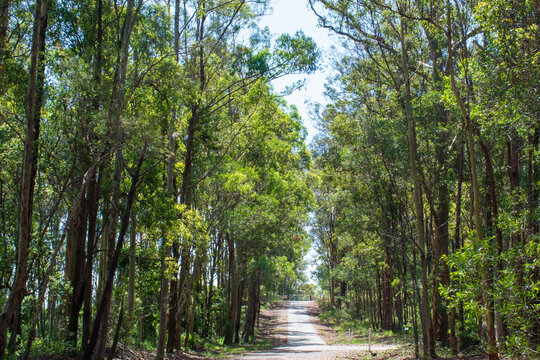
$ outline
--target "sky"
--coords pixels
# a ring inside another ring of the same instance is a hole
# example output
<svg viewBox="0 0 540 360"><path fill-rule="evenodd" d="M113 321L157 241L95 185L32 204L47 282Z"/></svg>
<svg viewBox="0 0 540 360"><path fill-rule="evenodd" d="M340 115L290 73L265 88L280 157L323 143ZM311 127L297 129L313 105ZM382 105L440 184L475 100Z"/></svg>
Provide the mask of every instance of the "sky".
<svg viewBox="0 0 540 360"><path fill-rule="evenodd" d="M285 33L293 34L299 30L301 30L316 42L322 54L320 66L319 70L312 74L290 75L280 78L272 82L276 91L279 92L296 81L306 79L306 84L304 88L284 97L288 104L296 106L301 116L308 131L308 135L307 142L310 143L317 130L313 126L313 120L309 115L309 103L316 103L325 104L326 102L324 95L324 85L329 72L328 60L327 56L332 45L337 45L338 42L335 36L330 36L328 29L323 29L317 26L317 17L310 9L307 0L271 0L270 5L273 9L269 11L269 15L264 16L259 23L259 26L263 27L267 26L272 34L278 36Z"/></svg>
<svg viewBox="0 0 540 360"><path fill-rule="evenodd" d="M284 97L289 105L295 105L308 131L307 143L311 142L316 131L313 125L313 120L310 116L310 104L317 103L323 105L327 103L324 94L326 78L330 75L330 62L328 56L333 45L339 48L339 40L327 30L317 26L318 21L316 16L309 7L307 0L271 0L270 4L272 8L269 14L261 19L258 26L263 27L267 26L272 34L278 36L285 33L293 34L300 29L317 43L322 56L319 68L315 73L309 75L305 74L285 76L271 82L277 92L279 92L296 81L305 79L306 82L304 88ZM308 265L305 273L310 283L315 283L314 274L316 266L316 252L312 246L305 259Z"/></svg>

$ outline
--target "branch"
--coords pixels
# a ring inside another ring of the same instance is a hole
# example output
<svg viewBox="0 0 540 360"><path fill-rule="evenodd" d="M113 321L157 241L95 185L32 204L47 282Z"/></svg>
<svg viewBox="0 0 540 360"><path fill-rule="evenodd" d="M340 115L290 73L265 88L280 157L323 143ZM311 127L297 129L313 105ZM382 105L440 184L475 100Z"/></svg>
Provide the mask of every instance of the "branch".
<svg viewBox="0 0 540 360"><path fill-rule="evenodd" d="M336 7L325 0L319 0L325 7L332 11L340 14L348 20L349 25L364 38L357 37L349 33L337 28L333 25L327 23L327 19L316 11L313 4L313 0L309 0L310 7L320 21L320 26L329 29L338 34L346 37L357 43L363 44L365 46L368 44L377 44L393 54L397 54L395 50L391 45L387 43L383 37L371 34L361 29L356 25L356 21L347 13L340 12Z"/></svg>

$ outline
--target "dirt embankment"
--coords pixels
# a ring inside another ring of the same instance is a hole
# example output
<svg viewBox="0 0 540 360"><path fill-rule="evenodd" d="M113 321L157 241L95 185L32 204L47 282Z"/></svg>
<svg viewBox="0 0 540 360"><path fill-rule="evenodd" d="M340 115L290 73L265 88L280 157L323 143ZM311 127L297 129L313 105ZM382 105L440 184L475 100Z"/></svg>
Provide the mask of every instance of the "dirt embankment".
<svg viewBox="0 0 540 360"><path fill-rule="evenodd" d="M270 340L273 347L288 343L287 342L288 320L287 306L287 302L278 302L273 304L268 310L261 310L259 327L258 338Z"/></svg>

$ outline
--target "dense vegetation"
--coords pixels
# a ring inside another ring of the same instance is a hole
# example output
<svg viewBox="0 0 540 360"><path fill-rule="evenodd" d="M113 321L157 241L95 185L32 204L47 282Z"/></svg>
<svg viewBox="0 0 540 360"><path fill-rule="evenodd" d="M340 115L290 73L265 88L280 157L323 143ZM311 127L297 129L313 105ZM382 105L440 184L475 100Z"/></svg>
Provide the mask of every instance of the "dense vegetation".
<svg viewBox="0 0 540 360"><path fill-rule="evenodd" d="M266 1L133 1L17 1L1 0L0 203L0 305L0 357L57 354L102 358L106 348L121 344L156 349L158 358L176 349L200 346L203 341L219 341L231 344L252 339L262 299L294 291L308 244L304 226L314 198L306 183L310 157L304 145L305 130L295 109L287 107L271 90L270 80L290 73L314 71L319 54L314 42L302 33L272 38L267 30L256 28L256 19L266 11Z"/></svg>
<svg viewBox="0 0 540 360"><path fill-rule="evenodd" d="M102 358L122 345L155 350L158 360L174 350L199 347L210 342L227 345L253 341L262 302L299 291L303 281L304 258L313 237L319 253L318 280L328 309L342 319L349 318L373 328L412 332L417 354L434 359L443 347L455 353L476 344L495 360L501 353L516 357L539 357L540 331L540 151L540 35L539 1L311 0L307 2L323 27L342 37L346 55L335 60L335 77L328 83L329 106L313 108L320 128L310 153L305 144L306 133L295 107L290 107L274 92L270 81L288 74L314 72L320 57L315 43L303 33L276 37L256 25L268 7L269 0L34 0L0 0L0 359L50 355Z"/></svg>
<svg viewBox="0 0 540 360"><path fill-rule="evenodd" d="M539 226L540 154L539 150L540 120L540 52L539 5L537 1L412 1L358 0L352 1L310 0L310 4L323 26L343 37L346 55L335 62L336 76L327 88L331 103L317 112L321 133L313 147L315 172L319 180L315 190L318 202L313 233L317 240L321 263L317 273L328 304L339 316L353 318L375 328L400 330L411 329L419 354L418 343L422 343L424 357L435 358L442 346L455 354L480 344L493 360L501 352L516 357L538 357L540 340L540 247Z"/></svg>

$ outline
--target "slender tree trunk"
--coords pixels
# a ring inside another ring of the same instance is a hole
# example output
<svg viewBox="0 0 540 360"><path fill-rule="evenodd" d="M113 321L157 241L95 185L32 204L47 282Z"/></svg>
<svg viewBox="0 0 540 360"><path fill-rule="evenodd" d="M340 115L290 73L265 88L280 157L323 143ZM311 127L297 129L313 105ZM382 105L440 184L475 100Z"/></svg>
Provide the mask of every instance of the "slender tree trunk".
<svg viewBox="0 0 540 360"><path fill-rule="evenodd" d="M450 282L450 274L446 262L439 260L444 256L448 255L449 242L448 233L449 207L449 198L448 187L443 179L437 187L437 195L438 203L437 216L438 220L435 225L434 237L436 245L434 249L434 260L437 266L433 269L436 280L436 288L433 289L434 297L434 304L433 315L438 326L433 329L437 331L437 336L442 345L446 347L449 343L448 332L449 325L448 320L448 316L445 305L443 303L439 291L439 285L448 286Z"/></svg>
<svg viewBox="0 0 540 360"><path fill-rule="evenodd" d="M99 183L95 172L90 179L87 196L88 208L88 231L87 254L84 278L85 276L83 320L82 349L86 347L90 336L92 316L92 303L93 283L92 279L94 266L94 254L97 242L97 224L98 208L101 189L100 186L103 166L101 164L99 173L100 175ZM98 0L96 6L96 30L97 34L96 43L96 55L94 65L94 85L96 89L99 89L101 83L102 61L103 23L102 25L103 0ZM100 97L97 95L100 91L96 91L92 104L94 112L98 113L100 104Z"/></svg>
<svg viewBox="0 0 540 360"><path fill-rule="evenodd" d="M454 56L451 21L451 8L448 0L447 2L448 14L447 13L448 28L447 35L448 33L449 65L448 64L452 90L466 126L467 134L467 142L469 151L471 175L474 205L473 207L476 237L478 242L482 241L483 237L481 224L480 203L480 196L477 171L477 166L474 143L473 130L473 125L470 118L470 114L464 103L456 83L454 69ZM486 322L488 338L488 355L490 360L498 359L498 353L492 308L492 302L490 298L490 290L491 286L490 275L490 267L485 259L482 264L481 274L482 282L482 300Z"/></svg>
<svg viewBox="0 0 540 360"><path fill-rule="evenodd" d="M335 287L336 283L335 279L334 270L337 264L337 245L334 238L334 219L335 215L332 210L329 214L330 218L329 232L328 236L329 246L329 255L330 259L329 264L329 270L330 292L330 304L332 308L336 308L335 291Z"/></svg>
<svg viewBox="0 0 540 360"><path fill-rule="evenodd" d="M190 315L191 307L191 297L186 297L185 302L185 327L184 348L187 349L188 347L189 342L190 332L191 323L189 313Z"/></svg>
<svg viewBox="0 0 540 360"><path fill-rule="evenodd" d="M35 337L36 327L38 323L38 318L42 311L42 307L45 302L45 295L49 280L56 267L56 261L59 253L64 244L67 230L73 221L74 215L77 211L76 210L82 202L86 189L86 185L88 181L89 177L93 176L95 170L96 162L91 167L85 174L82 181L78 195L73 206L73 210L68 217L64 231L54 249L50 263L40 285L39 297L35 304L33 320L29 327L26 349L22 358L25 360L28 359L33 342ZM49 301L49 305L54 315L54 302ZM55 322L52 315L50 318L51 323Z"/></svg>
<svg viewBox="0 0 540 360"><path fill-rule="evenodd" d="M25 294L25 286L27 275L28 249L31 243L32 233L33 197L35 183L40 123L41 109L44 85L44 72L45 36L49 4L47 0L37 0L34 21L28 89L26 99L26 121L25 140L23 153L20 203L19 207L17 259L15 275L9 296L0 315L0 359L4 356L7 340L7 330L15 313L20 307Z"/></svg>
<svg viewBox="0 0 540 360"><path fill-rule="evenodd" d="M512 127L510 130L510 139L507 145L508 149L508 173L510 181L510 188L512 195L513 205L512 214L516 220L520 215L520 174L519 170L520 164L520 146L516 129ZM521 246L521 236L519 230L516 231L511 234L512 242L513 248ZM522 272L519 276L523 276ZM518 273L520 270L518 267ZM523 280L517 280L523 282Z"/></svg>
<svg viewBox="0 0 540 360"><path fill-rule="evenodd" d="M499 217L497 197L497 192L495 182L495 177L491 157L488 148L481 138L479 142L483 153L486 166L487 179L489 188L489 196L491 203L491 211L493 222L492 226L495 232L495 243L498 259L497 257L496 272L496 279L502 274L503 268L502 256L503 246L503 239L502 232L499 226L498 221ZM497 341L502 342L506 336L506 326L502 314L498 313L495 313L496 328ZM503 300L502 298L498 300L501 309L503 305Z"/></svg>
<svg viewBox="0 0 540 360"><path fill-rule="evenodd" d="M392 330L392 302L393 298L392 291L392 283L393 279L392 268L392 262L390 249L392 248L391 239L388 235L383 234L384 253L384 258L385 262L382 266L381 270L382 274L381 284L382 290L382 302L381 306L382 310L381 319L381 326L383 330ZM382 216L382 229L392 235L393 230L390 224L389 218L391 215L387 208L389 208L388 204L383 204L381 218Z"/></svg>
<svg viewBox="0 0 540 360"><path fill-rule="evenodd" d="M161 292L161 304L167 297L169 302L169 314L167 318L166 309L160 309L160 318L158 348L158 360L163 358L164 354L165 331L165 323L169 320L166 329L168 334L167 341L167 349L169 353L180 346L180 341L179 324L177 324L176 311L178 302L177 279L177 273L170 281L170 293L169 290L169 280L165 278L162 279ZM171 121L167 130L169 151L171 152L167 165L167 190L170 196L176 200L177 195L175 187L175 179L174 168L176 161L176 142L173 135L176 130L176 110L174 107ZM173 45L175 52L175 57L177 63L179 59L179 30L180 0L175 0L174 29ZM172 248L168 247L164 243L162 251L166 253L163 257L168 257L172 249L173 258L177 264L179 257L179 250L176 238ZM163 240L165 243L167 236L164 231Z"/></svg>
<svg viewBox="0 0 540 360"><path fill-rule="evenodd" d="M242 276L242 280L240 281L239 281L237 298L236 305L234 324L234 344L239 344L240 340L239 331L240 333L241 317L241 311L243 302L243 298L245 283L245 276Z"/></svg>
<svg viewBox="0 0 540 360"><path fill-rule="evenodd" d="M110 307L111 303L114 278L125 236L127 232L129 224L131 210L134 203L142 165L146 154L147 146L145 145L142 151L134 173L131 179L131 186L128 195L125 210L122 218L122 222L115 249L109 264L107 277L101 301L97 311L91 335L83 357L84 360L91 360L94 355L101 360L104 356L104 350L107 339L108 325L108 319L110 312Z"/></svg>
<svg viewBox="0 0 540 360"><path fill-rule="evenodd" d="M412 292L413 296L412 307L412 311L411 311L413 318L413 330L415 353L415 358L418 359L419 357L419 342L418 329L417 310L416 312L417 305L417 301L418 297L416 295L418 292L418 287L416 279L416 270L417 264L416 253L416 249L412 248L413 256L413 261L411 265L411 276L413 283L413 287ZM418 306L419 310L422 307ZM424 339L425 342L425 336Z"/></svg>
<svg viewBox="0 0 540 360"><path fill-rule="evenodd" d="M232 345L234 338L234 327L236 316L238 298L238 281L236 265L234 242L230 233L229 232L226 236L228 244L229 262L229 272L230 294L230 302L228 318L228 324L225 330L224 345Z"/></svg>
<svg viewBox="0 0 540 360"><path fill-rule="evenodd" d="M212 301L213 301L214 285L214 277L216 277L216 268L218 264L218 261L220 257L221 250L223 246L223 236L220 231L217 235L217 242L212 259L212 263L210 272L210 276L208 284L209 289L208 294L206 307L209 309ZM217 276L219 280L219 273ZM218 287L219 289L219 282Z"/></svg>
<svg viewBox="0 0 540 360"><path fill-rule="evenodd" d="M67 333L67 338L74 348L77 346L77 339L79 319L79 314L83 304L84 283L85 277L80 275L84 273L85 260L86 256L85 252L87 225L87 210L86 199L83 198L80 206L73 210L75 214L69 228L67 246L66 252L70 261L66 261L66 274L72 286L72 290L71 297L68 304L69 314Z"/></svg>
<svg viewBox="0 0 540 360"><path fill-rule="evenodd" d="M540 219L534 214L537 214L536 210L539 205L539 188L536 184L540 184L540 167L537 161L534 160L534 156L538 154L540 138L540 114L538 111L536 115L538 121L533 134L529 139L529 146L527 166L527 202L529 214L527 218L527 235L537 234L540 229ZM533 334L532 340L537 346L540 345L540 318L534 322L534 328L531 332ZM533 276L533 281L540 282L540 271L537 270ZM540 297L538 294L535 299L536 303L540 303Z"/></svg>
<svg viewBox="0 0 540 360"><path fill-rule="evenodd" d="M178 273L176 270L173 276L170 281L169 309L169 313L167 329L168 330L167 343L167 351L172 352L176 349L180 348L180 334L179 327L180 325L176 316L177 312L178 304ZM179 258L179 247L178 243L175 239L172 248L172 257L176 268Z"/></svg>
<svg viewBox="0 0 540 360"><path fill-rule="evenodd" d="M6 49L6 43L8 26L9 14L9 10L10 0L0 0L0 88L3 88L3 79L5 71L5 59L7 54ZM4 90L0 90L0 94L2 94Z"/></svg>
<svg viewBox="0 0 540 360"><path fill-rule="evenodd" d="M421 269L422 297L422 312L424 320L424 332L427 336L427 340L424 344L424 355L429 358L435 358L435 342L430 313L428 295L428 291L426 250L426 245L424 227L424 220L422 190L419 175L419 164L417 152L416 135L414 119L412 116L410 86L410 80L408 66L408 56L405 37L406 31L405 19L401 17L401 43L402 67L405 89L404 104L407 123L410 161L411 165L411 176L413 181L416 222L416 228L418 241L421 251L420 255Z"/></svg>
<svg viewBox="0 0 540 360"><path fill-rule="evenodd" d="M454 237L454 252L460 248L461 217L462 188L463 172L463 161L464 154L463 145L461 145L458 160L458 178L457 189L455 230ZM453 356L458 354L458 343L455 326L456 322L456 310L455 306L451 308L450 329L450 339L452 351Z"/></svg>
<svg viewBox="0 0 540 360"><path fill-rule="evenodd" d="M183 301L183 290L186 277L189 273L190 263L190 245L184 242L181 247L181 259L177 249L173 248L173 256L175 260L180 259L181 263L180 268L180 277L178 285L175 280L171 281L170 315L169 326L169 338L167 347L169 351L180 346L180 331L181 313L179 303ZM200 99L191 108L191 116L188 122L187 138L185 146L184 167L182 175L182 184L180 190L180 201L188 210L191 206L191 182L195 133L200 117L199 111ZM200 68L199 78L200 90L203 91L205 86L204 73L204 63L203 58L204 54L202 44L199 49ZM197 35L197 39L203 39L205 15L202 15L200 21Z"/></svg>
<svg viewBox="0 0 540 360"><path fill-rule="evenodd" d="M165 231L163 231L162 244L161 267L161 275L162 277L161 282L160 305L160 318L158 332L158 342L156 352L156 360L161 360L164 358L164 354L166 337L167 311L167 307L169 295L169 281L166 275L166 271L168 267L165 260L169 257L171 249L169 245L167 245L167 240L165 235Z"/></svg>
<svg viewBox="0 0 540 360"><path fill-rule="evenodd" d="M260 269L256 269L254 274L252 274L251 279L250 288L248 296L248 304L246 312L246 320L244 332L243 337L244 342L248 342L254 338L255 332L255 324L257 308L258 305L257 301L257 297L259 288L260 276Z"/></svg>
<svg viewBox="0 0 540 360"><path fill-rule="evenodd" d="M377 296L376 300L377 304L377 323L382 325L383 314L382 311L382 284L380 272L380 268L378 265L376 268L376 276Z"/></svg>
<svg viewBox="0 0 540 360"><path fill-rule="evenodd" d="M122 299L121 306L116 327L112 345L108 355L108 360L113 360L119 340L122 323L124 316L124 296L123 294Z"/></svg>
<svg viewBox="0 0 540 360"><path fill-rule="evenodd" d="M110 251L110 247L108 245L107 240L109 236L110 229L110 225L108 222L109 216L107 215L110 211L110 197L109 190L105 190L103 194L103 207L102 211L103 215L103 229L100 241L99 248L99 258L98 281L95 298L98 299L102 297L105 282L107 266Z"/></svg>
<svg viewBox="0 0 540 360"><path fill-rule="evenodd" d="M538 155L540 139L540 120L540 114L537 113L538 122L534 132L529 141L528 163L527 168L528 168L527 181L527 200L529 212L528 223L527 225L529 234L534 234L539 232L540 228L540 219L534 215L539 203L539 197L540 193L539 188L536 184L540 183L540 167L537 161L535 163L534 157Z"/></svg>
<svg viewBox="0 0 540 360"><path fill-rule="evenodd" d="M86 261L84 273L84 284L83 303L84 301L83 318L82 349L86 346L90 335L92 308L92 284L93 264L96 239L99 191L100 186L97 181L95 171L89 180L87 194L88 218L88 235L86 255Z"/></svg>
<svg viewBox="0 0 540 360"><path fill-rule="evenodd" d="M128 299L128 328L132 327L134 319L135 291L136 269L136 252L137 244L136 240L137 232L137 221L136 216L132 214L130 237L129 260L129 276ZM129 333L128 338L126 341L129 341Z"/></svg>
<svg viewBox="0 0 540 360"><path fill-rule="evenodd" d="M107 240L109 256L107 263L107 275L103 289L102 299L97 312L89 342L84 352L85 359L89 357L95 353L98 359L103 359L105 347L107 340L109 315L112 290L112 283L116 269L119 253L118 244L123 243L124 238L116 238L119 214L121 177L124 165L123 156L124 130L120 120L124 105L130 39L137 15L135 8L135 0L128 0L126 9L126 13L119 46L118 64L116 69L112 102L111 101L112 132L116 134L115 153L115 165L113 175L111 201L112 205L108 220L108 229ZM122 220L122 226L127 226L122 237L126 234L129 217ZM131 212L126 207L125 214ZM136 184L132 184L134 190L136 189ZM140 5L143 0L138 0ZM141 156L140 163L144 160Z"/></svg>

